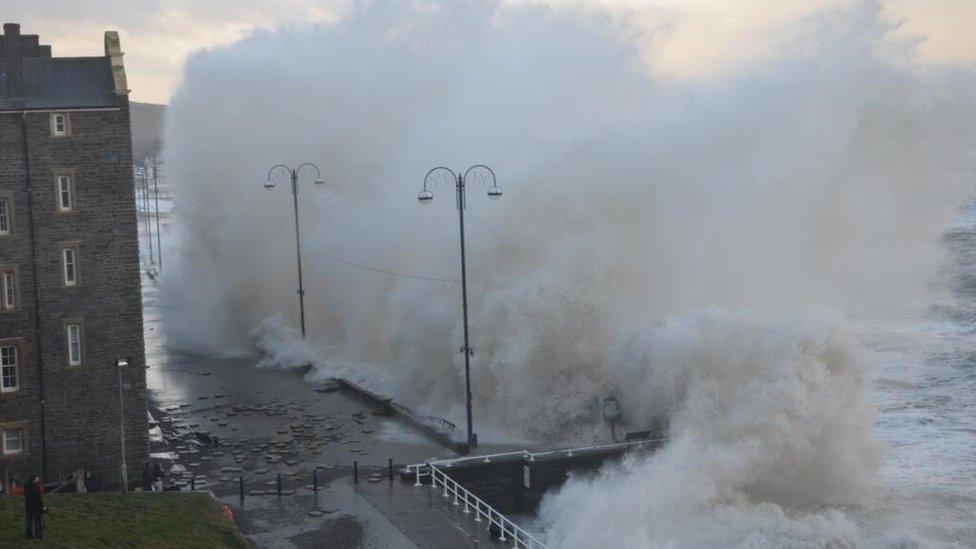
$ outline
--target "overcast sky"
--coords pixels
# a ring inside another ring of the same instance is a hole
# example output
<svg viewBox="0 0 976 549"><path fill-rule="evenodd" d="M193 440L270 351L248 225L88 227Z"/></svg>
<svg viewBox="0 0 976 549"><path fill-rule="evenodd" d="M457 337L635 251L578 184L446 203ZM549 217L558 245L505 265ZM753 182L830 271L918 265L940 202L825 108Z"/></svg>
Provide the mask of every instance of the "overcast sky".
<svg viewBox="0 0 976 549"><path fill-rule="evenodd" d="M7 22L21 23L23 33L40 34L43 42L52 45L55 55L101 55L103 31L110 29L120 31L132 100L166 103L179 82L186 56L197 49L229 44L256 30L298 23L340 24L346 12L367 3L363 0L0 0L0 16ZM777 30L815 10L848 3L852 0L551 0L547 3L557 8L576 5L607 6L616 10L632 10L630 17L659 27L663 18L670 23L670 34L647 54L658 70L691 78L707 78L709 74L762 55L776 40ZM885 0L884 5L893 20L902 22L898 34L919 38L919 63L976 63L976 0ZM540 2L536 0L503 0L507 3Z"/></svg>

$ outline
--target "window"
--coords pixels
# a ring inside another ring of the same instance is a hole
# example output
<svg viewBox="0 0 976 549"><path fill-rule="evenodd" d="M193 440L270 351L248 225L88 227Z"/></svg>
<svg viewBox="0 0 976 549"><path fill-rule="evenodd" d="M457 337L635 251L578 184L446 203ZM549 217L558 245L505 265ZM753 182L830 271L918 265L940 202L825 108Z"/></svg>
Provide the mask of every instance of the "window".
<svg viewBox="0 0 976 549"><path fill-rule="evenodd" d="M51 135L57 137L68 136L70 133L70 121L67 113L52 113L50 117L51 125Z"/></svg>
<svg viewBox="0 0 976 549"><path fill-rule="evenodd" d="M0 196L0 236L9 235L11 230L11 218L10 214L11 206L11 200L5 196Z"/></svg>
<svg viewBox="0 0 976 549"><path fill-rule="evenodd" d="M62 252L63 282L64 286L72 287L77 285L78 281L78 252L76 247L63 247Z"/></svg>
<svg viewBox="0 0 976 549"><path fill-rule="evenodd" d="M14 428L3 428L2 433L2 451L3 455L19 454L23 452L24 440L23 427L16 427Z"/></svg>
<svg viewBox="0 0 976 549"><path fill-rule="evenodd" d="M0 393L12 392L19 390L18 349L17 345L7 345L0 346Z"/></svg>
<svg viewBox="0 0 976 549"><path fill-rule="evenodd" d="M77 324L68 324L66 327L66 332L68 356L68 364L71 366L78 366L82 364L81 326Z"/></svg>
<svg viewBox="0 0 976 549"><path fill-rule="evenodd" d="M9 311L18 309L17 277L15 269L7 268L0 268L0 310Z"/></svg>
<svg viewBox="0 0 976 549"><path fill-rule="evenodd" d="M56 176L56 186L58 205L58 211L63 212L68 212L73 210L73 187L72 176L67 174L61 174Z"/></svg>

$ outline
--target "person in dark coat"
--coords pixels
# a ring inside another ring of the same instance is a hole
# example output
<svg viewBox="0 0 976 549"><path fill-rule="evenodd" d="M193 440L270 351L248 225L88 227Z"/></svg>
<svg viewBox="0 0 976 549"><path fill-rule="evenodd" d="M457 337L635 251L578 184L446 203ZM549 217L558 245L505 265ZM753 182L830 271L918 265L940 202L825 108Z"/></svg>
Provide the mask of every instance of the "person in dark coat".
<svg viewBox="0 0 976 549"><path fill-rule="evenodd" d="M159 462L155 462L153 469L153 478L154 490L160 492L164 491L164 483L165 473L162 466Z"/></svg>
<svg viewBox="0 0 976 549"><path fill-rule="evenodd" d="M151 464L148 461L143 468L142 473L142 480L143 490L147 492L154 490L153 472Z"/></svg>
<svg viewBox="0 0 976 549"><path fill-rule="evenodd" d="M25 497L26 533L27 539L42 539L43 535L42 515L44 511L42 492L39 479L35 476L31 475L25 487L24 493Z"/></svg>

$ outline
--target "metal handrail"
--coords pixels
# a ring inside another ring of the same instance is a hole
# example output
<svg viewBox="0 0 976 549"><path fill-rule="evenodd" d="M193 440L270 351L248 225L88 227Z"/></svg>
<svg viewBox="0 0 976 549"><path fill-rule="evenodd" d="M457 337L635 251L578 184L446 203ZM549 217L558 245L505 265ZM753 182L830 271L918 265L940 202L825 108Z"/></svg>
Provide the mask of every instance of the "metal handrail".
<svg viewBox="0 0 976 549"><path fill-rule="evenodd" d="M511 452L454 458L409 465L405 468L408 473L431 464L443 467L451 467L459 463L472 462L478 462L489 463L494 459L519 456L532 461L543 457L564 455L572 458L575 454L598 450L610 450L631 447L642 447L646 444L664 442L665 438L657 438L635 441L555 450L534 453L524 450Z"/></svg>
<svg viewBox="0 0 976 549"><path fill-rule="evenodd" d="M450 498L453 493L453 505L460 506L463 502L465 514L470 514L473 507L475 513L474 522L482 522L483 518L487 519L489 532L493 526L497 526L499 530L499 540L505 542L511 539L515 548L540 549L548 549L545 544L527 531L509 519L452 479L432 463L418 464L415 486L421 486L421 476L428 476L431 480L431 489L436 490L439 482L443 490L443 498ZM423 473L419 467L427 467L427 474Z"/></svg>
<svg viewBox="0 0 976 549"><path fill-rule="evenodd" d="M642 448L645 444L665 442L665 438L657 438L636 441L538 452L520 451L456 458L408 465L404 468L408 474L413 473L415 477L414 486L422 486L421 477L430 477L432 489L436 489L439 481L443 489L443 497L448 498L454 494L454 505L464 504L464 513L468 515L473 501L475 512L475 522L481 522L483 516L489 520L489 529L493 525L498 525L500 532L500 541L507 541L509 534L516 548L523 547L530 549L547 549L546 545L449 477L440 467L449 468L458 463L471 462L491 463L492 459L519 457L532 461L542 457L563 455L572 458L575 454L598 450L609 450L632 447Z"/></svg>

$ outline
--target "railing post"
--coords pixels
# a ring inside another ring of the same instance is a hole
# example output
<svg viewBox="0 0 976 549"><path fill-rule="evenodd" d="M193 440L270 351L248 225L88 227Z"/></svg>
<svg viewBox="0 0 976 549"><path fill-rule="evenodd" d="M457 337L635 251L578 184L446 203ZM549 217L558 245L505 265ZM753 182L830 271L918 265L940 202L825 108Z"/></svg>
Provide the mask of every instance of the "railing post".
<svg viewBox="0 0 976 549"><path fill-rule="evenodd" d="M388 458L389 481L393 483L394 477L393 458Z"/></svg>
<svg viewBox="0 0 976 549"><path fill-rule="evenodd" d="M358 484L358 461L354 461L354 484Z"/></svg>
<svg viewBox="0 0 976 549"><path fill-rule="evenodd" d="M279 499L282 495L282 483L281 474L279 471L276 476L277 492L277 496Z"/></svg>
<svg viewBox="0 0 976 549"><path fill-rule="evenodd" d="M426 474L429 475L432 489L438 489L437 482L442 484L444 498L449 498L453 490L453 502L455 506L460 505L463 497L464 514L470 514L473 508L475 514L474 521L479 523L483 521L482 512L487 519L487 528L490 534L503 543L512 542L512 546L517 548L546 549L546 545L486 503L482 510L482 501L475 495L430 462L406 466L406 472L415 471L415 485L421 484L420 477L423 473L423 467L427 468ZM512 455L522 455L523 459L527 454L531 460L535 456L530 453L512 453Z"/></svg>
<svg viewBox="0 0 976 549"><path fill-rule="evenodd" d="M317 473L318 469L316 468L317 469L313 469L313 491L317 493L319 488L318 485L318 477Z"/></svg>
<svg viewBox="0 0 976 549"><path fill-rule="evenodd" d="M239 475L239 493L241 502L243 503L245 497L244 490L244 479L243 474Z"/></svg>

